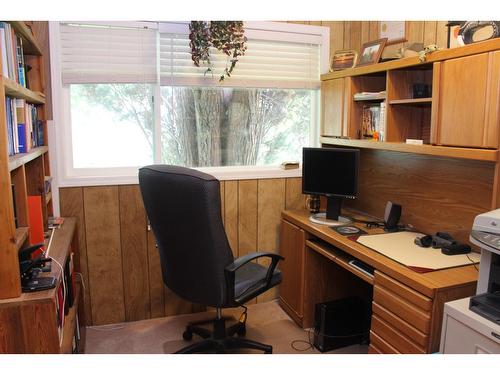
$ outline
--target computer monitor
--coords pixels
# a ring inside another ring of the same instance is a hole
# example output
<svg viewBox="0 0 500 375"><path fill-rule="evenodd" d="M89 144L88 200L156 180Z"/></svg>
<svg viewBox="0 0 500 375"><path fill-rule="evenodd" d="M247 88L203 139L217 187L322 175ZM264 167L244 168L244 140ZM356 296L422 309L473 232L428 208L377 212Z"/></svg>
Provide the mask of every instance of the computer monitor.
<svg viewBox="0 0 500 375"><path fill-rule="evenodd" d="M342 200L343 198L356 199L358 190L359 149L329 148L303 148L302 183L302 190L304 194L319 195L323 195L327 197L327 208L326 213L322 213L311 216L311 221L323 224L334 225L341 225L351 222L350 219L340 216Z"/></svg>

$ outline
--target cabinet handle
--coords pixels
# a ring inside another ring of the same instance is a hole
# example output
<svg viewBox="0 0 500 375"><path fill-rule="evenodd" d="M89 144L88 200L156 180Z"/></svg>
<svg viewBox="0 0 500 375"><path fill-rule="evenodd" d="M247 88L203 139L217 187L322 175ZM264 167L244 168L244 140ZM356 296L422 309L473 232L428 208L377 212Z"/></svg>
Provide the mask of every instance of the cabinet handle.
<svg viewBox="0 0 500 375"><path fill-rule="evenodd" d="M496 338L499 339L500 339L500 334L493 332L491 332L491 335Z"/></svg>

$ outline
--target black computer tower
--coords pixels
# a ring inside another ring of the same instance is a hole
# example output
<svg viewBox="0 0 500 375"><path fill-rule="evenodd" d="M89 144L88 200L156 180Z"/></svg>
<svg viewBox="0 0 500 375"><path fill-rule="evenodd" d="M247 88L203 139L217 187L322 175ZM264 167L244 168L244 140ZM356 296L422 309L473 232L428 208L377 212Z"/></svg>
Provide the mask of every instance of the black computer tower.
<svg viewBox="0 0 500 375"><path fill-rule="evenodd" d="M319 351L324 352L350 345L357 344L369 343L369 336L371 316L371 305L361 298L354 297L320 303L316 304L315 309L314 337L314 345Z"/></svg>

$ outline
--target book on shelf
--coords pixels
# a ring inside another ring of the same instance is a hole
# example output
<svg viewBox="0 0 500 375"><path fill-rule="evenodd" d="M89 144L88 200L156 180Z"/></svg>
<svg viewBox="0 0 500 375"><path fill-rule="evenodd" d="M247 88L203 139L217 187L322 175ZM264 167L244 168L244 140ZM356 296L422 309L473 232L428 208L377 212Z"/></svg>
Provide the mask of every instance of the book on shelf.
<svg viewBox="0 0 500 375"><path fill-rule="evenodd" d="M25 100L12 98L7 96L5 99L5 108L6 112L5 119L7 126L8 154L11 156L20 153L26 153L32 148L44 145L44 129L43 122L38 119L38 111L36 105L28 103Z"/></svg>
<svg viewBox="0 0 500 375"><path fill-rule="evenodd" d="M370 139L376 141L385 141L386 137L386 106L385 101L381 103L373 104L364 104L362 109L361 124L361 139Z"/></svg>
<svg viewBox="0 0 500 375"><path fill-rule="evenodd" d="M22 38L16 34L16 32L8 22L0 22L0 42L3 68L2 72L4 76L19 83L22 87L27 87L26 73L22 40Z"/></svg>
<svg viewBox="0 0 500 375"><path fill-rule="evenodd" d="M372 100L384 100L386 97L386 91L382 91L378 92L366 92L354 93L353 97L355 101L360 101L367 100L365 101Z"/></svg>
<svg viewBox="0 0 500 375"><path fill-rule="evenodd" d="M40 194L35 196L28 196L28 216L30 225L29 226L29 232L30 244L33 245L37 244L44 243L44 230L43 223L42 204ZM34 255L38 255L36 252Z"/></svg>

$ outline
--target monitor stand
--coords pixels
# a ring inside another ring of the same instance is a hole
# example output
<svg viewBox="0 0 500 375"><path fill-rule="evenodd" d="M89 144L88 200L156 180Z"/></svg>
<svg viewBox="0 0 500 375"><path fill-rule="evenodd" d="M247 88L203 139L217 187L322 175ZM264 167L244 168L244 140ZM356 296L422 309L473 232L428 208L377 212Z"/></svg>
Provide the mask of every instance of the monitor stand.
<svg viewBox="0 0 500 375"><path fill-rule="evenodd" d="M326 225L331 226L338 226L347 224L352 222L352 220L346 217L340 215L341 210L342 198L339 197L327 196L327 211L315 214L310 216L309 220L314 223Z"/></svg>

